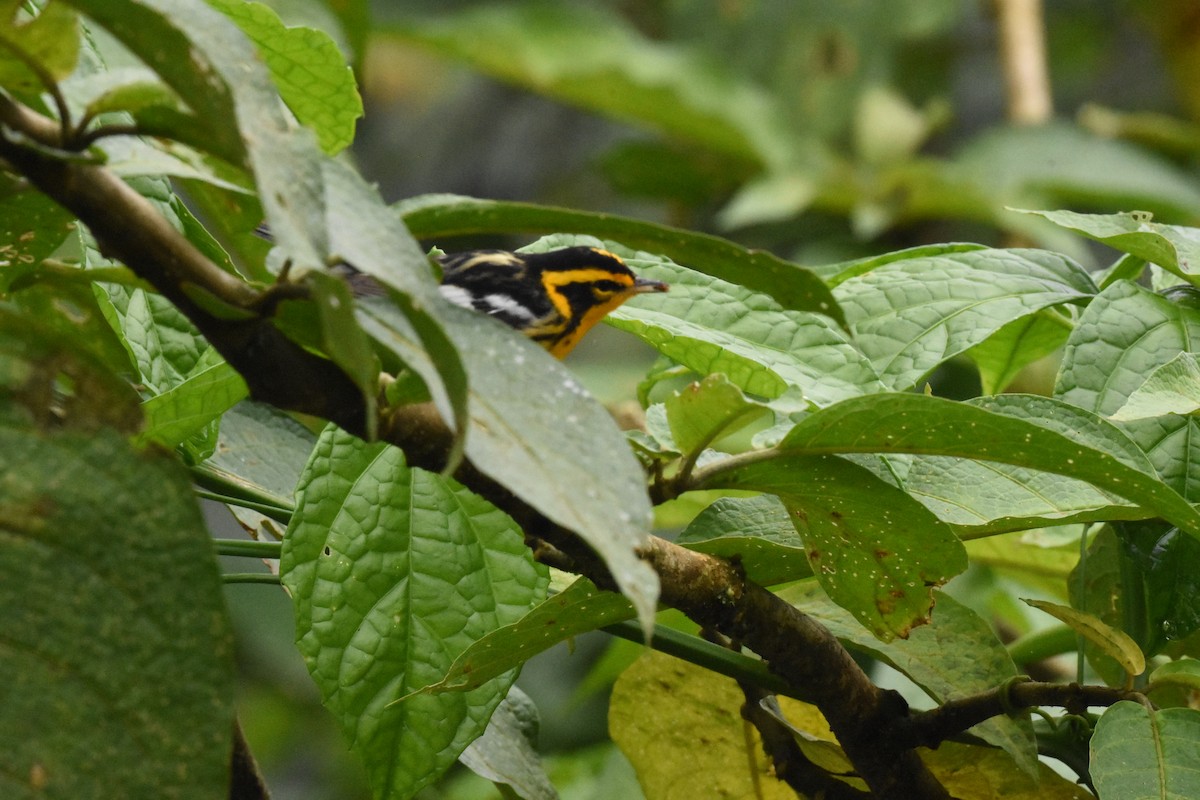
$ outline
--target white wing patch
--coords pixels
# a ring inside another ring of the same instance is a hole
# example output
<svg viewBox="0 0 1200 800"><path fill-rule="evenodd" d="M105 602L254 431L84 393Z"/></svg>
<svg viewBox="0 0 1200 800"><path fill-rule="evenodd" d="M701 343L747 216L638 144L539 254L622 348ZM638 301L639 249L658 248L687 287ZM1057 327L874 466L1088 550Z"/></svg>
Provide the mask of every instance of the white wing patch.
<svg viewBox="0 0 1200 800"><path fill-rule="evenodd" d="M525 306L510 296L504 294L494 293L485 296L482 300L488 307L488 314L503 314L528 321L535 321L535 315Z"/></svg>
<svg viewBox="0 0 1200 800"><path fill-rule="evenodd" d="M443 284L438 287L441 295L450 302L461 307L472 309L474 308L472 294L467 290L459 286L453 285Z"/></svg>

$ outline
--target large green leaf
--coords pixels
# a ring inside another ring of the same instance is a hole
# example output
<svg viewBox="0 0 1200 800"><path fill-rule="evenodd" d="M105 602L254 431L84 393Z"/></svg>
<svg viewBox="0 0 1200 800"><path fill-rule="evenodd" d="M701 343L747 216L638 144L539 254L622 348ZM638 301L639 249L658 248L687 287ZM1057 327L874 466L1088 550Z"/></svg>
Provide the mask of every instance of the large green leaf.
<svg viewBox="0 0 1200 800"><path fill-rule="evenodd" d="M213 551L185 474L172 459L139 455L114 430L42 433L11 423L0 423L0 506L5 509L0 526L0 607L4 608L0 631L0 794L12 798L149 797L209 799L227 794L233 720L233 646Z"/></svg>
<svg viewBox="0 0 1200 800"><path fill-rule="evenodd" d="M702 375L724 373L732 383L750 393L776 399L791 387L799 388L808 402L821 406L849 397L884 389L869 361L840 328L823 315L783 309L768 296L682 267L650 253L630 253L614 243L605 243L641 275L670 283L670 292L640 297L610 313L608 319L614 326L634 333L665 355ZM550 247L587 239L582 237L546 237L537 246Z"/></svg>
<svg viewBox="0 0 1200 800"><path fill-rule="evenodd" d="M993 408L984 408L934 397L911 394L884 394L851 399L809 415L773 450L740 457L733 464L801 454L846 453L909 453L950 456L1011 464L1072 477L1132 501L1200 537L1200 514L1182 497L1154 475L1138 467L1131 454L1108 449L1117 439L1107 438L1074 440L1061 432L1043 426L1038 417L1013 416L1001 402ZM731 465L708 467L715 478Z"/></svg>
<svg viewBox="0 0 1200 800"><path fill-rule="evenodd" d="M396 207L415 237L426 239L484 233L517 233L546 234L572 232L620 242L626 247L661 255L700 272L768 295L784 308L824 314L840 322L843 314L826 285L812 271L779 258L764 250L748 249L722 238L609 214L579 211L524 203L491 201L453 195L427 195L405 201Z"/></svg>
<svg viewBox="0 0 1200 800"><path fill-rule="evenodd" d="M1083 481L1013 465L939 456L916 456L900 486L951 526L960 536L971 537L1076 522L1122 519L1141 519L1152 513Z"/></svg>
<svg viewBox="0 0 1200 800"><path fill-rule="evenodd" d="M868 355L886 386L899 390L912 388L940 363L981 343L1015 320L1052 306L1089 299L1097 290L1086 272L1069 258L1045 251L1027 250L976 250L890 261L841 282L833 292L843 307L856 344Z"/></svg>
<svg viewBox="0 0 1200 800"><path fill-rule="evenodd" d="M634 604L648 632L658 596L657 575L634 553L649 531L651 512L641 469L609 414L583 390L566 368L530 340L486 315L451 306L440 311L447 331L472 377L465 454L477 468L499 481L547 517L579 535L604 559L620 589ZM394 305L382 300L359 302L359 322L369 334L422 376L432 369L428 354L418 347L412 328ZM445 396L435 389L433 399L445 409Z"/></svg>
<svg viewBox="0 0 1200 800"><path fill-rule="evenodd" d="M412 694L439 680L459 653L489 631L518 619L546 592L546 570L533 563L522 534L507 516L454 482L420 470L407 470L400 450L385 444L369 445L331 426L321 435L298 489L296 512L284 543L280 572L295 601L298 645L328 707L336 715L351 746L362 758L378 797L406 798L437 778L486 727L487 720L515 677L514 671L468 693Z"/></svg>
<svg viewBox="0 0 1200 800"><path fill-rule="evenodd" d="M1027 466L940 456L908 456L903 474L898 473L895 455L891 457L888 472L902 487L963 534L976 535L1082 521L1143 518L1153 513L1076 478L1042 472ZM1033 395L1005 395L974 400L970 404L1054 430L1070 439L1113 455L1140 472L1155 475L1153 464L1120 429L1095 415L1060 401Z"/></svg>
<svg viewBox="0 0 1200 800"><path fill-rule="evenodd" d="M1091 740L1091 777L1101 800L1186 800L1200 795L1200 753L1195 745L1200 738L1200 712L1183 708L1156 710L1134 702L1122 701L1109 708L1100 719Z"/></svg>
<svg viewBox="0 0 1200 800"><path fill-rule="evenodd" d="M1192 352L1200 338L1200 310L1180 304L1123 280L1111 284L1087 307L1069 339L1057 381L1056 394L1062 400L1106 417L1117 413L1150 376L1154 370L1176 359L1182 352ZM1166 483L1189 498L1200 494L1200 426L1190 417L1164 416L1156 418L1123 422L1120 427L1146 453Z"/></svg>
<svg viewBox="0 0 1200 800"><path fill-rule="evenodd" d="M913 627L927 622L932 603L930 587L941 585L967 567L966 551L950 529L916 500L850 461L830 455L782 455L722 471L719 477L706 483L707 488L745 489L773 493L782 500L804 542L812 570L829 596L881 639L907 636Z"/></svg>

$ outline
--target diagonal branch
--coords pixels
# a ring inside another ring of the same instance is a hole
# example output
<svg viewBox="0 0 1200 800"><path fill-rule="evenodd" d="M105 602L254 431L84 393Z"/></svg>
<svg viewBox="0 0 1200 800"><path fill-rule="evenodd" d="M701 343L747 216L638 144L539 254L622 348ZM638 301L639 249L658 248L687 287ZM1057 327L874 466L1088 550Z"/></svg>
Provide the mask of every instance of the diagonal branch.
<svg viewBox="0 0 1200 800"><path fill-rule="evenodd" d="M144 199L106 169L74 160L60 160L46 150L60 146L58 125L0 94L0 157L88 226L103 248L172 301L245 379L254 398L282 409L320 416L361 437L367 432L363 398L350 379L329 360L290 341L267 318L256 314L218 315L194 299L198 292L238 309L258 309L263 293L210 263ZM699 624L742 642L757 654L802 697L820 707L856 769L877 797L911 800L949 797L912 751L883 735L908 716L908 707L897 694L878 689L828 630L760 586L746 580L731 563L651 537L640 553L660 575L663 602L684 612ZM602 587L613 583L602 560L568 531L558 526L500 485L465 462L454 477L511 515L530 537L551 543L576 569ZM436 470L444 464L453 435L432 407L427 404L388 410L378 426L384 439L404 449L410 464Z"/></svg>

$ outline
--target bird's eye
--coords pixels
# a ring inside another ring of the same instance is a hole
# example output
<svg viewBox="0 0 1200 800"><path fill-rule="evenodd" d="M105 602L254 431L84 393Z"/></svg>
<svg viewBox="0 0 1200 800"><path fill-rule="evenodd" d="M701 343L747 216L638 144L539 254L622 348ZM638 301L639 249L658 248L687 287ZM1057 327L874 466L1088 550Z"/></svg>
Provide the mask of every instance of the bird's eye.
<svg viewBox="0 0 1200 800"><path fill-rule="evenodd" d="M607 294L612 294L620 291L621 287L617 282L609 280L598 280L593 283L594 290L597 292Z"/></svg>

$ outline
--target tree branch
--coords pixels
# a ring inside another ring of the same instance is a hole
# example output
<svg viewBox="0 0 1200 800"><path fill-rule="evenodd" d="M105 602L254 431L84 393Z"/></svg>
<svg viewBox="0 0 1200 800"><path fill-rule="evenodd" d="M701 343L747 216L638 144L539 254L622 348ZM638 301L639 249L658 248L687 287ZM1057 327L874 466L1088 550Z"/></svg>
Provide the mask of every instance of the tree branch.
<svg viewBox="0 0 1200 800"><path fill-rule="evenodd" d="M993 717L1002 716L1024 709L1046 706L1063 707L1073 714L1081 715L1091 706L1110 706L1122 700L1147 703L1146 697L1138 692L1105 686L1035 682L1027 680L1023 682L1009 683L988 691L967 697L949 701L928 711L912 714L893 734L911 747L922 746L935 748L942 743Z"/></svg>
<svg viewBox="0 0 1200 800"><path fill-rule="evenodd" d="M74 213L93 232L103 249L157 288L181 310L248 383L252 397L282 409L320 416L361 437L367 432L363 398L352 382L331 361L296 345L263 316L233 319L215 314L192 298L199 291L242 309L255 309L263 294L208 261L144 199L106 169L74 160L59 160L45 151L60 144L58 125L0 95L0 123L7 129L0 138L0 155L44 193ZM876 797L909 800L949 797L913 751L882 735L908 717L907 706L898 694L877 688L829 631L768 591L747 580L729 563L652 537L640 553L660 575L663 602L682 611L698 623L740 641L763 658L800 696L819 706L851 761ZM611 589L613 583L601 559L567 530L558 526L467 462L454 477L511 515L530 537L547 542L580 573ZM452 435L431 404L388 410L380 425L381 437L403 449L410 465L439 470L449 450Z"/></svg>

